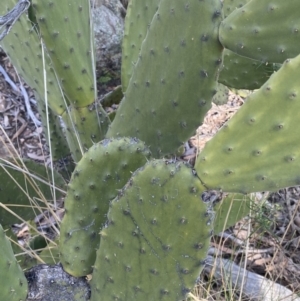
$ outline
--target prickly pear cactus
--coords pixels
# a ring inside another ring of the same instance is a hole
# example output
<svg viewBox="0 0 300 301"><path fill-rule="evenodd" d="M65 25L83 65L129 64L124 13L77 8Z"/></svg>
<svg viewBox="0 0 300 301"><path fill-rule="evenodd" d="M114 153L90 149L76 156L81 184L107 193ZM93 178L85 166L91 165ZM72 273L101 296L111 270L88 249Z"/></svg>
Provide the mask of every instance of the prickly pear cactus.
<svg viewBox="0 0 300 301"><path fill-rule="evenodd" d="M135 65L138 59L141 48L142 43L146 36L148 29L156 11L161 0L154 0L146 2L138 0L131 0L128 5L127 9L123 41L122 46L122 72L121 76L122 80L122 88L124 92L126 91Z"/></svg>
<svg viewBox="0 0 300 301"><path fill-rule="evenodd" d="M251 58L266 63L281 63L288 58L292 58L298 55L300 46L299 35L300 20L299 16L300 2L297 0L281 1L283 0L251 0L245 5L234 11L221 23L220 30L220 40L224 47L229 49L243 56Z"/></svg>
<svg viewBox="0 0 300 301"><path fill-rule="evenodd" d="M61 261L65 270L73 276L82 276L86 275L92 271L92 266L95 262L96 250L99 245L99 233L101 228L105 224L110 201L116 197L118 192L126 183L134 171L145 164L149 158L150 153L147 147L141 142L136 139L124 138L113 140L105 140L93 146L88 151L78 163L71 180L65 201L65 206L66 212L62 224L60 242Z"/></svg>
<svg viewBox="0 0 300 301"><path fill-rule="evenodd" d="M201 200L201 194L205 189L190 167L178 162L171 163L161 160L151 161L133 175L118 197L112 203L108 215L108 224L101 232L101 242L94 268L91 284L92 293L91 301L108 300L117 300L121 301L130 300L182 300L189 291L193 288L205 261L210 239L212 227L212 218L209 206Z"/></svg>
<svg viewBox="0 0 300 301"><path fill-rule="evenodd" d="M19 301L25 301L27 296L28 286L27 280L23 272L19 266L13 252L11 245L9 241L6 237L2 227L0 224L0 244L1 248L0 265L0 281L1 285L0 296L0 300Z"/></svg>
<svg viewBox="0 0 300 301"><path fill-rule="evenodd" d="M219 83L217 87L217 91L212 100L216 105L222 105L228 102L229 91L228 87Z"/></svg>
<svg viewBox="0 0 300 301"><path fill-rule="evenodd" d="M84 0L60 1L61 0L45 1L32 0L32 2L41 35L51 58L64 92L71 104L77 107L83 107L93 103L96 98L96 91L94 65L95 60L94 56L93 33L89 15L90 11L90 1Z"/></svg>
<svg viewBox="0 0 300 301"><path fill-rule="evenodd" d="M300 156L299 132L295 129L299 128L299 120L295 115L300 109L299 83L295 79L300 78L300 55L295 58L285 62L279 71L273 74L270 78L262 87L247 98L245 103L237 113L207 144L197 159L195 167L200 178L209 189L220 189L227 192L239 192L246 193L262 191L275 191L281 188L300 184L299 172Z"/></svg>
<svg viewBox="0 0 300 301"><path fill-rule="evenodd" d="M193 0L186 3L179 1L173 0L169 1L161 1L157 12L154 17L142 46L139 59L134 69L126 94L119 107L116 116L107 133L107 137L128 136L138 137L151 147L151 151L154 157L161 157L166 154L173 153L190 137L200 124L211 105L211 101L215 92L217 72L221 62L222 48L218 40L218 28L221 21L221 2L217 0L207 0L203 1Z"/></svg>

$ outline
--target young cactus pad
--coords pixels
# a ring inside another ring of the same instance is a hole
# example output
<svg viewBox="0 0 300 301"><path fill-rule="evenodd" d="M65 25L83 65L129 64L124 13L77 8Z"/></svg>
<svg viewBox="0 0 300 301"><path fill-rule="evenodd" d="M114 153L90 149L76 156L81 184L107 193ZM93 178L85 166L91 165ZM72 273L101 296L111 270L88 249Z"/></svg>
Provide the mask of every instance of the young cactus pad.
<svg viewBox="0 0 300 301"><path fill-rule="evenodd" d="M220 40L224 47L229 49L243 56L258 60L262 62L275 63L281 63L286 59L296 57L299 53L300 43L299 36L300 20L299 16L300 6L300 1L296 0L282 1L284 0L251 0L247 4L231 13L221 24L220 29Z"/></svg>
<svg viewBox="0 0 300 301"><path fill-rule="evenodd" d="M300 147L299 130L300 92L298 79L300 78L300 55L295 58L285 62L279 71L273 74L270 78L262 87L247 98L245 103L226 125L209 141L197 159L195 167L200 178L209 189L220 189L225 192L238 192L247 193L261 191L275 191L281 188L300 184L299 168L300 162Z"/></svg>
<svg viewBox="0 0 300 301"><path fill-rule="evenodd" d="M1 248L0 265L0 281L1 285L0 296L0 300L6 301L25 301L27 296L28 286L27 280L23 272L18 264L13 252L10 241L6 238L5 234L1 225L0 226L0 244Z"/></svg>
<svg viewBox="0 0 300 301"><path fill-rule="evenodd" d="M223 105L227 103L228 101L229 91L228 87L223 85L219 83L218 83L217 87L217 91L212 100L216 105Z"/></svg>
<svg viewBox="0 0 300 301"><path fill-rule="evenodd" d="M112 203L108 215L108 225L101 232L101 241L93 273L91 284L92 293L91 301L110 300L126 301L145 300L182 300L193 287L205 262L211 234L212 224L210 207L202 201L201 194L205 189L191 168L180 162L171 163L161 160L155 160L148 163L134 174L117 198Z"/></svg>
<svg viewBox="0 0 300 301"><path fill-rule="evenodd" d="M146 163L150 155L148 148L141 142L136 139L124 138L113 140L105 140L91 147L88 151L78 163L71 180L65 201L65 208L66 212L61 227L60 245L61 261L66 271L74 276L81 276L86 275L92 271L100 238L99 233L101 228L107 220L107 215L110 201L116 197L118 192L127 182L133 172Z"/></svg>
<svg viewBox="0 0 300 301"><path fill-rule="evenodd" d="M212 98L215 92L217 72L221 64L222 48L218 40L218 28L221 21L221 2L217 0L192 0L187 3L175 0L162 0L149 28L146 38L142 45L141 52L125 95L117 111L116 116L107 133L107 137L126 136L132 136L140 139L150 146L153 157L161 157L166 154L173 153L184 143L188 140L202 121L211 104Z"/></svg>

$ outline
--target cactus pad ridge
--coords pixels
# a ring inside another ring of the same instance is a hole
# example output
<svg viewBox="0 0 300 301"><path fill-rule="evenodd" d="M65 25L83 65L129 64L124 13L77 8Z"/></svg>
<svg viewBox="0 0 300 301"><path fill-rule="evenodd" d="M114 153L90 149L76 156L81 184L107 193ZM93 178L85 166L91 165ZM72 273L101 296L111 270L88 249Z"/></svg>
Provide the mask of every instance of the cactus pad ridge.
<svg viewBox="0 0 300 301"><path fill-rule="evenodd" d="M222 48L218 40L218 29L221 19L221 4L219 0L209 1L192 0L187 4L177 1L161 1L157 12L154 17L142 46L139 59L136 65L124 98L117 111L116 116L107 133L107 137L128 136L138 137L151 147L151 151L154 157L160 157L175 152L183 143L187 141L201 123L206 113L211 106L212 98L215 92L217 72L221 64Z"/></svg>
<svg viewBox="0 0 300 301"><path fill-rule="evenodd" d="M66 212L61 227L60 245L61 261L66 271L74 276L81 276L86 275L91 272L92 266L95 262L96 250L99 245L100 238L99 234L101 227L105 224L110 201L116 197L118 192L126 183L134 171L146 163L150 155L148 148L141 141L131 138L122 138L113 140L105 140L93 146L86 152L78 163L71 179L65 201L65 206Z"/></svg>
<svg viewBox="0 0 300 301"><path fill-rule="evenodd" d="M137 300L182 300L193 287L205 262L211 234L212 224L210 209L208 205L202 201L201 194L205 189L191 168L182 162L171 162L160 160L153 160L135 172L132 177L116 199L112 203L108 215L108 224L101 232L101 241L93 273L91 284L92 294L91 301L108 300L130 301Z"/></svg>
<svg viewBox="0 0 300 301"><path fill-rule="evenodd" d="M222 10L223 16L225 19L229 15L235 10L242 7L243 6L251 0L223 0L223 5Z"/></svg>
<svg viewBox="0 0 300 301"><path fill-rule="evenodd" d="M300 156L299 131L297 131L299 120L297 113L300 109L300 94L298 82L294 79L300 77L300 55L293 59L287 60L279 70L271 76L269 80L258 90L249 96L242 107L222 129L207 144L197 159L195 167L200 178L209 189L220 189L225 192L237 192L246 193L262 191L275 191L281 188L300 184L299 170Z"/></svg>
<svg viewBox="0 0 300 301"><path fill-rule="evenodd" d="M299 46L300 48L299 35L300 20L299 18L300 2L297 0L291 0L287 2L280 0L251 0L245 5L234 11L221 23L220 30L220 40L224 47L229 49L243 56L255 59L262 62L273 63L283 63L286 59L296 57L299 53Z"/></svg>

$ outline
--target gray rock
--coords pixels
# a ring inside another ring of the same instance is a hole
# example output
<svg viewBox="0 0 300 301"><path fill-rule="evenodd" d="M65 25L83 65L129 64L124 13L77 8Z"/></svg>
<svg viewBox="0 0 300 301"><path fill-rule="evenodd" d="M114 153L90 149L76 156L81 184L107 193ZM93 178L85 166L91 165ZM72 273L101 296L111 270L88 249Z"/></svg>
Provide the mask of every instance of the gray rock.
<svg viewBox="0 0 300 301"><path fill-rule="evenodd" d="M29 285L29 289L28 296L26 301L57 301L61 300L68 301L86 301L90 299L90 288L87 281L84 277L77 278L73 277L65 272L60 264L54 265L48 265L44 264L42 265L38 265L25 272L26 277Z"/></svg>
<svg viewBox="0 0 300 301"><path fill-rule="evenodd" d="M124 30L124 20L126 11L120 0L91 0L94 27L96 50L96 54L97 68L101 73L101 69L106 68L114 70L120 70L121 58L121 44L123 36Z"/></svg>

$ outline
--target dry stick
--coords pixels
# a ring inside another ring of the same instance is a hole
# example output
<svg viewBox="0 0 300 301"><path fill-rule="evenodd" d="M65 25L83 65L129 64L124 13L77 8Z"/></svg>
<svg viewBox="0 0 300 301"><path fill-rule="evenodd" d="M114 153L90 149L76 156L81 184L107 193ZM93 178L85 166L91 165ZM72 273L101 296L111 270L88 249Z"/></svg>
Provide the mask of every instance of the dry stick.
<svg viewBox="0 0 300 301"><path fill-rule="evenodd" d="M2 16L0 16L0 29L4 28L3 32L0 35L0 41L8 34L14 24L24 12L28 9L30 5L30 1L28 0L19 0L19 1L12 10L9 11L6 15Z"/></svg>
<svg viewBox="0 0 300 301"><path fill-rule="evenodd" d="M248 271L229 260L220 258L215 258L209 255L206 259L205 272L209 274L217 280L226 282L229 281L231 286L234 287L240 291L252 301L278 301L282 300L287 301L300 301L300 297L299 297L290 290L281 285L274 282L262 276L252 272Z"/></svg>
<svg viewBox="0 0 300 301"><path fill-rule="evenodd" d="M22 84L20 79L19 78L20 84L20 89L16 86L14 82L10 79L9 75L8 75L5 70L1 65L0 68L0 72L4 77L5 81L11 86L13 90L19 94L22 94L24 98L26 109L29 116L36 126L36 127L41 126L41 122L38 120L33 112L31 107L30 102L28 95L26 90Z"/></svg>

